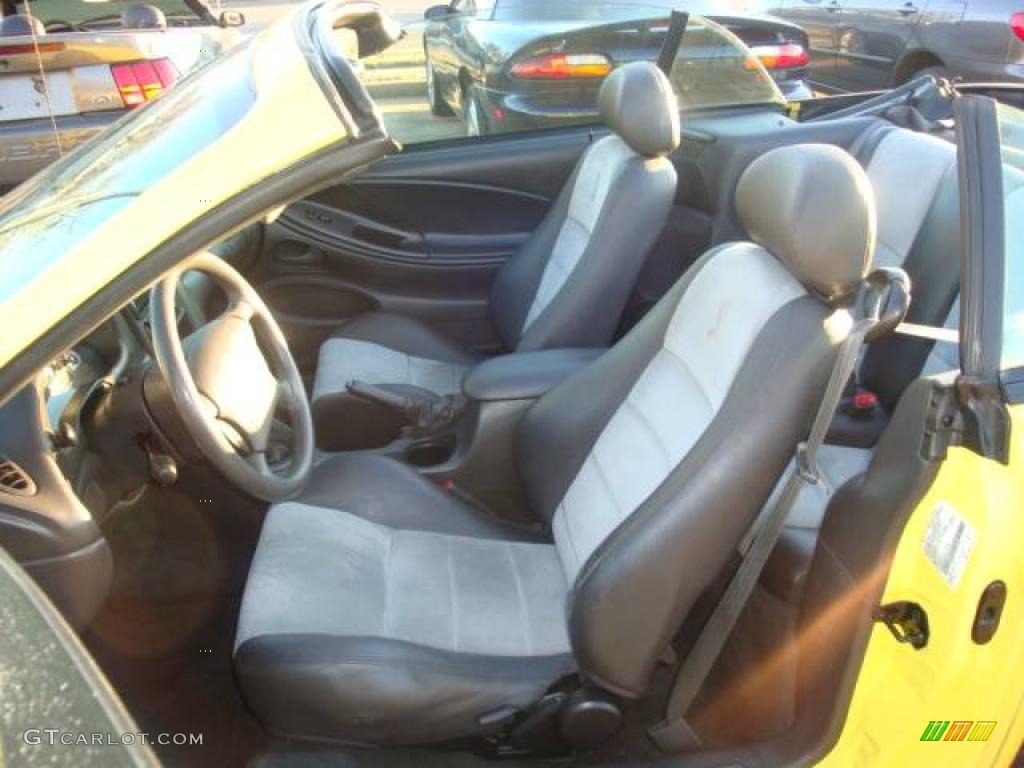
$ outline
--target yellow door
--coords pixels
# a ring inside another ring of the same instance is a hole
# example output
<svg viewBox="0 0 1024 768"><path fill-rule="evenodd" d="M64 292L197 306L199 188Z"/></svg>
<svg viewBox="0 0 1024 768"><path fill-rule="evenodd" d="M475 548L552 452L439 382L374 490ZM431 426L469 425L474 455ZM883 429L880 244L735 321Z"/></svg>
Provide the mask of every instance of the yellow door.
<svg viewBox="0 0 1024 768"><path fill-rule="evenodd" d="M961 305L961 379L981 386L960 389L960 412L973 428L962 435L963 447L950 447L930 489L915 508L901 536L880 604L906 602L919 604L927 618L929 637L923 648L897 642L884 624L875 622L841 735L822 763L831 766L1011 766L1024 741L1024 112L975 96L960 99L957 108L962 213L966 220Z"/></svg>

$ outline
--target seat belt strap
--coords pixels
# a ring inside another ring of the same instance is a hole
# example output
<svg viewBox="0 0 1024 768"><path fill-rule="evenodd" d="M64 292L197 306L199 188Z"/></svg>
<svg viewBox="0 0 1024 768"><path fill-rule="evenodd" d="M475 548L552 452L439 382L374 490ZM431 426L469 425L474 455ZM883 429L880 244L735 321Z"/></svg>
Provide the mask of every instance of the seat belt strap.
<svg viewBox="0 0 1024 768"><path fill-rule="evenodd" d="M901 322L894 330L894 333L907 336L940 342L950 343L959 344L959 333L958 329L952 328L943 328L905 322Z"/></svg>
<svg viewBox="0 0 1024 768"><path fill-rule="evenodd" d="M818 452L824 441L866 338L879 322L877 316L858 319L841 345L827 386L807 439L798 445L795 456L795 469L790 475L781 494L768 504L754 522L756 529L743 560L701 632L693 648L682 664L672 689L664 720L651 728L648 733L660 749L668 753L692 750L701 747L700 739L685 718L725 644L779 537L789 512L803 485L818 485L822 483L817 461Z"/></svg>

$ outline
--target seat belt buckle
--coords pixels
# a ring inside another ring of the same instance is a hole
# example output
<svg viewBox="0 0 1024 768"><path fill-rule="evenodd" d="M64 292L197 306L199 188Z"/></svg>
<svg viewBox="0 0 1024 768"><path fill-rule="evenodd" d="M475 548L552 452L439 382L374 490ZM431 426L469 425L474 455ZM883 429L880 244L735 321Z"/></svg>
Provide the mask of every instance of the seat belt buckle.
<svg viewBox="0 0 1024 768"><path fill-rule="evenodd" d="M871 420L880 406L880 402L878 396L873 392L859 388L854 395L844 400L841 406L842 412L854 419L859 420Z"/></svg>
<svg viewBox="0 0 1024 768"><path fill-rule="evenodd" d="M809 485L818 486L822 485L821 475L816 463L811 457L809 452L807 443L804 441L798 444L796 451L794 460L796 472L801 479Z"/></svg>

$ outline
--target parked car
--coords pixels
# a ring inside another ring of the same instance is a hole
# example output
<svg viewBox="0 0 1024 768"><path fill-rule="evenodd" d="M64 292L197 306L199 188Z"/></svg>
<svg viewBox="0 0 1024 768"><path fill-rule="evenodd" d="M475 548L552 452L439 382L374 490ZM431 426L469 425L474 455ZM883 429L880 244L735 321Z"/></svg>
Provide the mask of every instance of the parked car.
<svg viewBox="0 0 1024 768"><path fill-rule="evenodd" d="M744 66L717 69L725 96L680 115L662 71L644 61L623 65L610 75L599 122L415 146L398 143L340 46L347 34L366 58L394 43L401 33L376 3L306 2L0 199L0 548L0 729L0 759L9 766L388 766L698 766L859 768L1009 766L1024 739L1024 555L1024 230L1024 112L963 85L954 94L927 79L872 99L831 99L813 121L771 96L726 105L728 71L747 88ZM314 424L317 406L349 396L354 369L388 398L426 404L398 437L380 448L316 450L321 429L370 439L393 414L392 407ZM614 317L639 241L658 238L636 286L649 311ZM827 391L840 396L850 376L841 363L860 365L851 411L820 408ZM952 121L913 121L910 112L927 98L943 105ZM927 369L935 344L953 348L952 368ZM741 610L737 624L706 619L715 602Z"/></svg>
<svg viewBox="0 0 1024 768"><path fill-rule="evenodd" d="M428 21L424 36L427 97L434 115L460 115L469 134L514 129L521 124L546 124L594 116L595 98L602 78L617 65L639 59L654 59L661 47L670 11L677 8L694 14L679 51L681 60L721 60L721 37L717 34L703 36L698 14L735 34L761 62L789 101L811 96L804 79L808 53L807 35L798 26L762 15L746 13L726 0L679 2L672 0L580 0L455 0L449 5L432 6L424 13Z"/></svg>
<svg viewBox="0 0 1024 768"><path fill-rule="evenodd" d="M1018 82L1024 79L1024 13L1017 4L993 0L968 0L949 2L942 0L771 0L768 11L804 28L810 40L809 79L816 88L831 92L854 92L898 86L921 74L962 79L967 82Z"/></svg>
<svg viewBox="0 0 1024 768"><path fill-rule="evenodd" d="M33 0L30 14L6 0L0 24L0 189L19 183L58 157L102 130L128 112L158 97L188 71L211 59L236 41L244 18L234 11L216 15L199 0L158 0L150 4L118 0Z"/></svg>

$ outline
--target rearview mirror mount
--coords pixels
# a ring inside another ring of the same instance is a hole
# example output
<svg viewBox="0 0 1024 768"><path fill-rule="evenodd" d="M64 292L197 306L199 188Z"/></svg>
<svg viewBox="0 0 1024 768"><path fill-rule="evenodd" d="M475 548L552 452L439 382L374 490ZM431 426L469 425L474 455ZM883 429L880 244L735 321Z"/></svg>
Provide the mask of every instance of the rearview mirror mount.
<svg viewBox="0 0 1024 768"><path fill-rule="evenodd" d="M218 21L219 26L223 28L234 27L240 27L244 25L246 21L245 16L242 12L233 10L226 10L221 12Z"/></svg>

